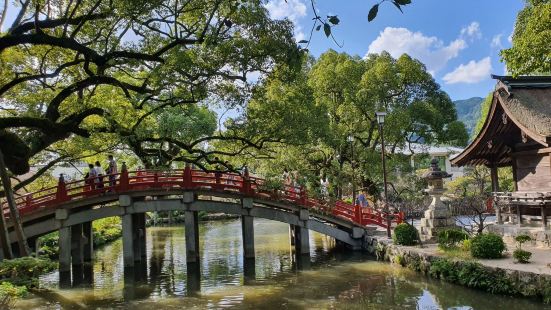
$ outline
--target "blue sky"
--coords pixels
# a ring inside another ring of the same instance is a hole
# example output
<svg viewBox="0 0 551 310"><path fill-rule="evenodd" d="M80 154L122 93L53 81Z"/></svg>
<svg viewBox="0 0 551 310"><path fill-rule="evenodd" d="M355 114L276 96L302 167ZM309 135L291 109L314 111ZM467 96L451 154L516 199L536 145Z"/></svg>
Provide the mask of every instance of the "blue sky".
<svg viewBox="0 0 551 310"><path fill-rule="evenodd" d="M438 0L412 0L413 3L403 8L404 14L400 13L391 3L384 3L380 6L377 18L371 22L367 22L367 14L372 5L377 2L370 0L342 0L338 1L318 0L316 4L320 16L337 15L341 21L339 25L333 29L337 41L344 44L342 49L325 36L322 31L315 33L309 47L312 54L316 57L331 48L341 52L363 56L369 51L376 52L387 50L395 57L405 52L425 63L437 81L453 100L464 99L476 96L485 97L493 88L495 83L490 77L490 73L501 75L505 74L505 66L500 61L499 50L510 46L510 38L518 12L525 5L523 0L464 0L460 1ZM267 6L273 18L288 18L295 23L297 40L307 37L312 26L312 11L309 0L271 0Z"/></svg>

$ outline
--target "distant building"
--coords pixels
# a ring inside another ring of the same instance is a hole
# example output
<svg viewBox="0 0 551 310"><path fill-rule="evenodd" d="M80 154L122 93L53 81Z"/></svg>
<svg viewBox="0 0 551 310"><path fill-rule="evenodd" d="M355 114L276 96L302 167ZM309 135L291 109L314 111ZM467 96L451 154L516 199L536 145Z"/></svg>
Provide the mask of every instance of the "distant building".
<svg viewBox="0 0 551 310"><path fill-rule="evenodd" d="M461 153L465 149L449 146L435 146L413 143L410 147L396 152L405 155L410 156L410 163L412 168L419 169L423 169L430 166L430 161L434 158L438 159L440 169L452 175L452 177L446 180L453 180L464 175L465 172L463 167L452 166L451 159Z"/></svg>

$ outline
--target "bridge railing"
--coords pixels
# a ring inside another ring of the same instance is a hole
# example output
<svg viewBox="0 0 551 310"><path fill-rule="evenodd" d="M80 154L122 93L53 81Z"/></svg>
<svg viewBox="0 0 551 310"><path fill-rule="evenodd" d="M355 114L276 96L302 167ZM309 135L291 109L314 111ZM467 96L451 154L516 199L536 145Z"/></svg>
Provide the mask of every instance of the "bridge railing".
<svg viewBox="0 0 551 310"><path fill-rule="evenodd" d="M184 169L164 170L148 170L126 171L124 164L121 173L106 175L93 179L81 180L66 182L61 175L57 186L44 189L36 192L23 195L16 198L16 203L21 216L25 216L37 211L49 208L54 208L63 203L70 201L99 197L110 194L118 194L141 190L177 189L197 189L240 193L247 196L287 202L300 205L318 212L335 216L363 225L377 225L386 228L386 213L372 208L363 208L340 201L334 203L309 197L307 191L302 187L288 185L278 189L267 189L265 180L247 175L231 172L192 170L189 166ZM389 215L394 223L401 223L405 217L402 212L396 212ZM6 204L2 204L5 216L9 218L9 210Z"/></svg>

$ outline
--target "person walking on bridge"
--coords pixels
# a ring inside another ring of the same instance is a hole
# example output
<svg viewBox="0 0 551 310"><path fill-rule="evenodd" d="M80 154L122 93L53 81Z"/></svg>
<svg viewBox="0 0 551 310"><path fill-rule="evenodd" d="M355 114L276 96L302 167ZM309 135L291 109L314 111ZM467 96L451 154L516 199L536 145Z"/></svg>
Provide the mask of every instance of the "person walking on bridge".
<svg viewBox="0 0 551 310"><path fill-rule="evenodd" d="M109 181L109 185L110 187L114 187L116 184L116 175L118 172L116 161L114 159L112 154L108 155L108 164L107 171L106 171L109 176L108 175Z"/></svg>

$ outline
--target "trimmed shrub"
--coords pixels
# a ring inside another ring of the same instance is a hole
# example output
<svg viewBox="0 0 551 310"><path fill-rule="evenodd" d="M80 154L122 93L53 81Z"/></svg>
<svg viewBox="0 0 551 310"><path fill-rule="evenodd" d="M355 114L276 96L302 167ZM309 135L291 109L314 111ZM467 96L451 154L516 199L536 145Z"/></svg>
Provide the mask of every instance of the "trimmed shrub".
<svg viewBox="0 0 551 310"><path fill-rule="evenodd" d="M492 259L497 258L501 258L503 251L505 251L506 247L501 236L491 233L487 234L483 234L479 235L472 239L471 244L471 255L475 258Z"/></svg>
<svg viewBox="0 0 551 310"><path fill-rule="evenodd" d="M460 246L462 251L469 252L471 251L472 240L468 239L465 240L464 239Z"/></svg>
<svg viewBox="0 0 551 310"><path fill-rule="evenodd" d="M397 225L394 231L393 239L395 244L402 245L415 245L419 238L417 229L413 226L406 223L402 223Z"/></svg>
<svg viewBox="0 0 551 310"><path fill-rule="evenodd" d="M515 237L515 239L517 243L517 249L513 252L513 256L515 260L519 263L529 263L529 261L532 255L532 253L528 251L524 250L522 250L522 244L524 243L532 240L530 236L528 235L519 235Z"/></svg>
<svg viewBox="0 0 551 310"><path fill-rule="evenodd" d="M531 252L520 249L516 249L513 253L513 258L519 263L523 263L521 264L528 263L529 263L530 257L531 259L532 254Z"/></svg>
<svg viewBox="0 0 551 310"><path fill-rule="evenodd" d="M465 240L469 239L469 235L463 230L458 228L453 228L451 229L447 229L443 230L438 233L438 241L439 247L446 249L449 248L456 248L459 243Z"/></svg>

